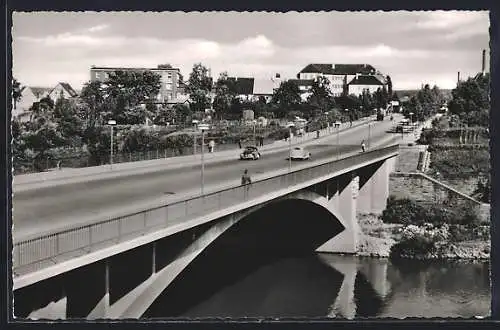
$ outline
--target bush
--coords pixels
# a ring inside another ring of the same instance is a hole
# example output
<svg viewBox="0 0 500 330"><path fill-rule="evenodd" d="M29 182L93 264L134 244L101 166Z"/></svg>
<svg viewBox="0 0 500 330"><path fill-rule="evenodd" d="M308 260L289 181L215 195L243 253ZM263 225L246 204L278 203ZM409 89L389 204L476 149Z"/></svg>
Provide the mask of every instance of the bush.
<svg viewBox="0 0 500 330"><path fill-rule="evenodd" d="M468 178L485 175L490 172L490 156L488 150L476 149L464 150L444 149L439 152L432 152L430 169L432 174L438 172L445 178Z"/></svg>
<svg viewBox="0 0 500 330"><path fill-rule="evenodd" d="M414 200L408 198L400 199L396 199L394 196L390 196L387 201L387 206L380 217L384 223L401 224L409 225L410 224L419 224L423 223L422 215L424 211L423 207L417 204Z"/></svg>
<svg viewBox="0 0 500 330"><path fill-rule="evenodd" d="M453 224L457 224L466 225L479 223L479 217L475 208L465 203L459 203L451 202L447 205L426 204L418 203L414 200L406 198L402 199L396 199L391 195L387 202L387 206L380 217L383 222L387 223L409 225L421 225L425 223L430 223L434 225Z"/></svg>
<svg viewBox="0 0 500 330"><path fill-rule="evenodd" d="M285 128L282 128L272 132L267 136L275 140L282 140L288 137L289 135L289 129Z"/></svg>
<svg viewBox="0 0 500 330"><path fill-rule="evenodd" d="M435 254L447 241L449 237L449 230L448 226L435 227L431 225L427 224L424 226L409 225L403 230L401 240L391 247L390 258L394 259L401 258L413 258L422 259L427 258Z"/></svg>

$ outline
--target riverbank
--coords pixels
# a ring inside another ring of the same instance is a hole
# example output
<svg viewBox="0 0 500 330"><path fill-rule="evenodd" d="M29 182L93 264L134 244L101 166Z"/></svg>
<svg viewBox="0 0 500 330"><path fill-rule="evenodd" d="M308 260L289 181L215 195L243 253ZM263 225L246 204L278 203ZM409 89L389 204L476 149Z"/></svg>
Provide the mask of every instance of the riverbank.
<svg viewBox="0 0 500 330"><path fill-rule="evenodd" d="M404 230L407 226L400 224L390 224L384 223L376 214L358 214L358 221L361 231L358 243L358 256L389 258L392 250L390 249L402 240ZM438 241L436 251L429 251L425 254L409 255L404 255L401 257L416 259L456 259L479 260L489 260L490 256L490 240L488 235L481 239L469 239L461 241L451 241L449 233L449 229L444 229L448 231L448 239L444 238ZM413 226L418 229L424 230L424 226ZM489 226L484 226L483 230L489 230Z"/></svg>

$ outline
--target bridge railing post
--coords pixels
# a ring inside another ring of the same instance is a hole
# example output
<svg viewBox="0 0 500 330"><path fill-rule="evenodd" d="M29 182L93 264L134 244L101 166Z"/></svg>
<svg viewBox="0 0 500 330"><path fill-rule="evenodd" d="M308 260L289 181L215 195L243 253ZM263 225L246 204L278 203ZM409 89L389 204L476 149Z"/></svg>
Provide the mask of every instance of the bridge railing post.
<svg viewBox="0 0 500 330"><path fill-rule="evenodd" d="M57 254L60 254L59 245L59 240L60 236L59 233L57 233L53 236L55 236L55 250Z"/></svg>
<svg viewBox="0 0 500 330"><path fill-rule="evenodd" d="M119 218L118 221L118 239L121 240L122 234L122 218Z"/></svg>

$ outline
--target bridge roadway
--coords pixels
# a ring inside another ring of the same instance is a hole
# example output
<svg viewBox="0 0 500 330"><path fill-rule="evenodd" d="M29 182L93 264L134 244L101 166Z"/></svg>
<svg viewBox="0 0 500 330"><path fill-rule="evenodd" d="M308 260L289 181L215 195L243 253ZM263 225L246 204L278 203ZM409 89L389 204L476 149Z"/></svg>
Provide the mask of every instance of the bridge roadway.
<svg viewBox="0 0 500 330"><path fill-rule="evenodd" d="M105 211L129 206L133 204L152 200L163 199L195 191L200 189L200 165L189 165L182 168L167 168L158 171L135 174L92 181L79 182L14 192L13 203L14 242L19 240L70 227L79 219L97 217ZM229 180L239 179L244 169L248 169L252 176L288 167L288 150L268 154L264 153L259 161L240 161L236 151L234 159L205 164L205 187L216 185ZM368 126L359 126L339 133L340 146L338 150L344 155L360 149L360 140L368 141ZM335 134L308 147L314 161L332 157L337 151L336 141L338 136ZM395 123L387 120L382 122L372 122L370 130L371 142L373 146L393 135L385 132ZM292 162L293 167L305 166L304 162Z"/></svg>

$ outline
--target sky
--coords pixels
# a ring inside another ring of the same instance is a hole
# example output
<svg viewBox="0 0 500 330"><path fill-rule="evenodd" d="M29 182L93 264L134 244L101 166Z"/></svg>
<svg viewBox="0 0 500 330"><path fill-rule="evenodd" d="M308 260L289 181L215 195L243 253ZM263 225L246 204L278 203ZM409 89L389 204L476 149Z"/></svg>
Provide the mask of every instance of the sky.
<svg viewBox="0 0 500 330"><path fill-rule="evenodd" d="M227 71L230 76L268 78L279 72L283 78L293 78L309 63L364 63L372 65L384 74L390 75L395 89L418 89L424 82L445 89L455 88L458 70L462 77L472 76L481 70L482 48L487 50L487 71L489 67L489 17L487 11L449 11L421 12L399 11L395 12L300 12L277 13L255 12L208 12L204 13L164 12L13 12L12 42L13 76L26 86L53 87L59 82L69 82L77 91L90 80L90 66L151 67L168 63L180 69L186 80L194 64L200 62L211 69L212 74L216 79L220 72Z"/></svg>

